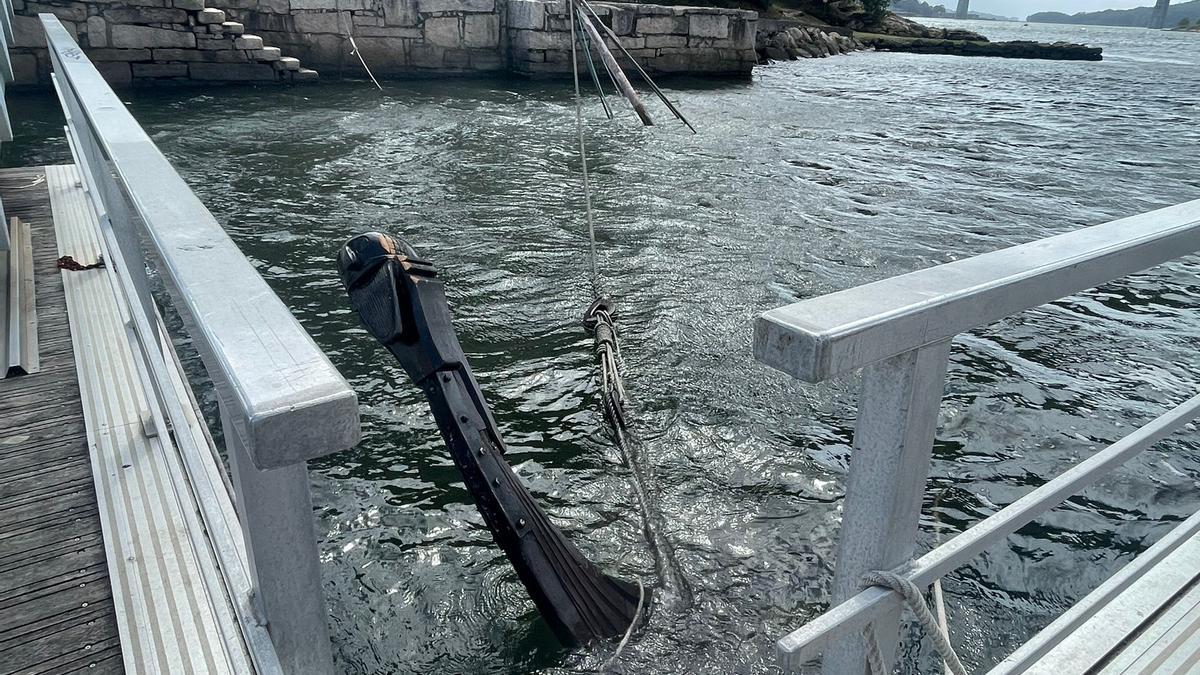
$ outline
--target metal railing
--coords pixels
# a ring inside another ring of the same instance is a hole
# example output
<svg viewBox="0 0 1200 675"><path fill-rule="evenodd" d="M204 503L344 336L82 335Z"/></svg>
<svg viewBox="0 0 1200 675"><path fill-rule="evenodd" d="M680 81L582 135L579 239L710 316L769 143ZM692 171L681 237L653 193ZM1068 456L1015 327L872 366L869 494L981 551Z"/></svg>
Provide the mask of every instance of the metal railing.
<svg viewBox="0 0 1200 675"><path fill-rule="evenodd" d="M11 364L12 344L16 331L11 327L10 314L14 308L9 305L10 300L11 273L10 255L12 251L9 231L10 225L1 202L0 205L0 368L7 370ZM12 31L13 9L10 0L0 0L0 142L7 142L13 140L12 132L5 91L7 83L13 81L13 74L8 46L12 41L13 35Z"/></svg>
<svg viewBox="0 0 1200 675"><path fill-rule="evenodd" d="M792 669L824 652L823 672L863 674L866 660L860 630L873 624L887 664L894 664L902 604L897 594L877 587L859 590L862 574L874 570L892 570L923 588L967 562L970 558L1043 514L1200 414L1200 395L1185 402L914 561L920 513L949 356L950 340L960 333L1200 250L1200 199L807 300L764 313L756 324L754 348L756 359L800 379L814 383L861 370L862 378L830 609L777 643L786 666ZM1096 613L1100 602L1078 604L1060 619L1058 637L1043 635L1005 662L1005 669L1019 670L1050 650L1063 635ZM1200 514L1184 522L1144 556L1156 561L1200 530ZM1126 566L1106 588L1107 598L1129 585L1151 566L1144 561Z"/></svg>
<svg viewBox="0 0 1200 675"><path fill-rule="evenodd" d="M108 260L131 307L131 332L149 368L142 376L162 412L159 423L185 429L185 413L167 375L175 354L162 331L143 260L149 259L162 278L211 379L219 401L225 449L231 465L233 496L241 532L234 532L222 519L215 492L227 489L194 463L210 449L197 447L190 433L175 433L208 529L255 665L260 672L312 673L333 670L306 461L353 446L360 436L356 394L169 163L54 16L41 13L54 71L53 79L67 118L67 136L113 260Z"/></svg>

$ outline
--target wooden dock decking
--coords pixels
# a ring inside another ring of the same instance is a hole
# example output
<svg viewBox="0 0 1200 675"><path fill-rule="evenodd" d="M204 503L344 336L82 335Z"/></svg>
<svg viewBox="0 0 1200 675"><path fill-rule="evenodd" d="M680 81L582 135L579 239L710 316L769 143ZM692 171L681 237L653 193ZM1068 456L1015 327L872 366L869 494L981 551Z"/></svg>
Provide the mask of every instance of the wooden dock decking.
<svg viewBox="0 0 1200 675"><path fill-rule="evenodd" d="M41 365L39 373L0 380L0 674L65 673L83 670L92 673L118 673L124 670L94 484L61 273L56 264L58 253L44 169L40 168L0 169L0 192L7 214L31 224Z"/></svg>

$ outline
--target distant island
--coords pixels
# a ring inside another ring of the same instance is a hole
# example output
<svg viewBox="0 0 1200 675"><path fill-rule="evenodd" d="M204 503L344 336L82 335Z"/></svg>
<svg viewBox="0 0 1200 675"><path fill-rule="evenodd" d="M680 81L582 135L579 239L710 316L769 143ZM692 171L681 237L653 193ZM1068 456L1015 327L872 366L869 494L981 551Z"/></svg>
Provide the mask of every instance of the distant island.
<svg viewBox="0 0 1200 675"><path fill-rule="evenodd" d="M948 9L942 4L932 5L921 0L891 0L890 7L891 11L902 16L938 18L954 18L955 14L954 9ZM968 17L972 19L992 20L1015 21L1020 20L1014 17L1009 17L981 12L969 12Z"/></svg>
<svg viewBox="0 0 1200 675"><path fill-rule="evenodd" d="M1071 15L1058 12L1042 12L1029 15L1027 21L1031 22L1132 27L1144 27L1148 25L1153 10L1151 6L1122 10L1108 10L1093 12L1084 12ZM1165 24L1169 28L1179 25L1183 19L1188 19L1189 25L1200 20L1200 0L1192 0L1188 2L1172 4L1168 8Z"/></svg>

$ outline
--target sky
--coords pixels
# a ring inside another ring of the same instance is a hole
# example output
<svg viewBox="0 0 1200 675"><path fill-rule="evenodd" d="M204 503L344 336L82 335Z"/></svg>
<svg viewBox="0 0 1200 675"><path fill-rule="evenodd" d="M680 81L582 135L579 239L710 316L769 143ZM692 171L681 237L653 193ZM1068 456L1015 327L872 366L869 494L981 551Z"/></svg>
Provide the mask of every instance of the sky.
<svg viewBox="0 0 1200 675"><path fill-rule="evenodd" d="M1088 11L1096 11L1106 9L1123 9L1144 6L1153 6L1155 0L970 0L970 10L1006 16L1023 18L1029 14L1044 11L1055 11L1071 14ZM957 0L925 0L931 4L943 4L952 10Z"/></svg>

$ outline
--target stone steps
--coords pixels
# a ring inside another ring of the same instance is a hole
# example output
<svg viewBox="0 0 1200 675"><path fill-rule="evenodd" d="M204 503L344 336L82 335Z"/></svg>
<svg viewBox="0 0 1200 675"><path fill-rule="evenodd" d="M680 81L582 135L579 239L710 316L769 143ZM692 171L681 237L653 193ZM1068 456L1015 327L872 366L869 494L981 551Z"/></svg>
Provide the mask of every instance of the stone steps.
<svg viewBox="0 0 1200 675"><path fill-rule="evenodd" d="M89 54L112 85L148 84L153 86L191 81L210 82L311 82L320 78L315 70L302 68L298 59L285 57L278 47L266 45L262 37L246 33L245 24L234 20L223 10L204 6L197 2L194 9L128 8L89 18L86 46Z"/></svg>
<svg viewBox="0 0 1200 675"><path fill-rule="evenodd" d="M280 48L265 45L262 37L245 33L245 26L240 22L229 20L223 10L212 8L205 8L196 13L197 28L204 25L209 35L218 35L232 37L234 49L246 51L249 60L254 63L270 64L279 78L286 81L305 82L317 81L320 77L316 70L302 68L299 60L293 57L284 57Z"/></svg>

